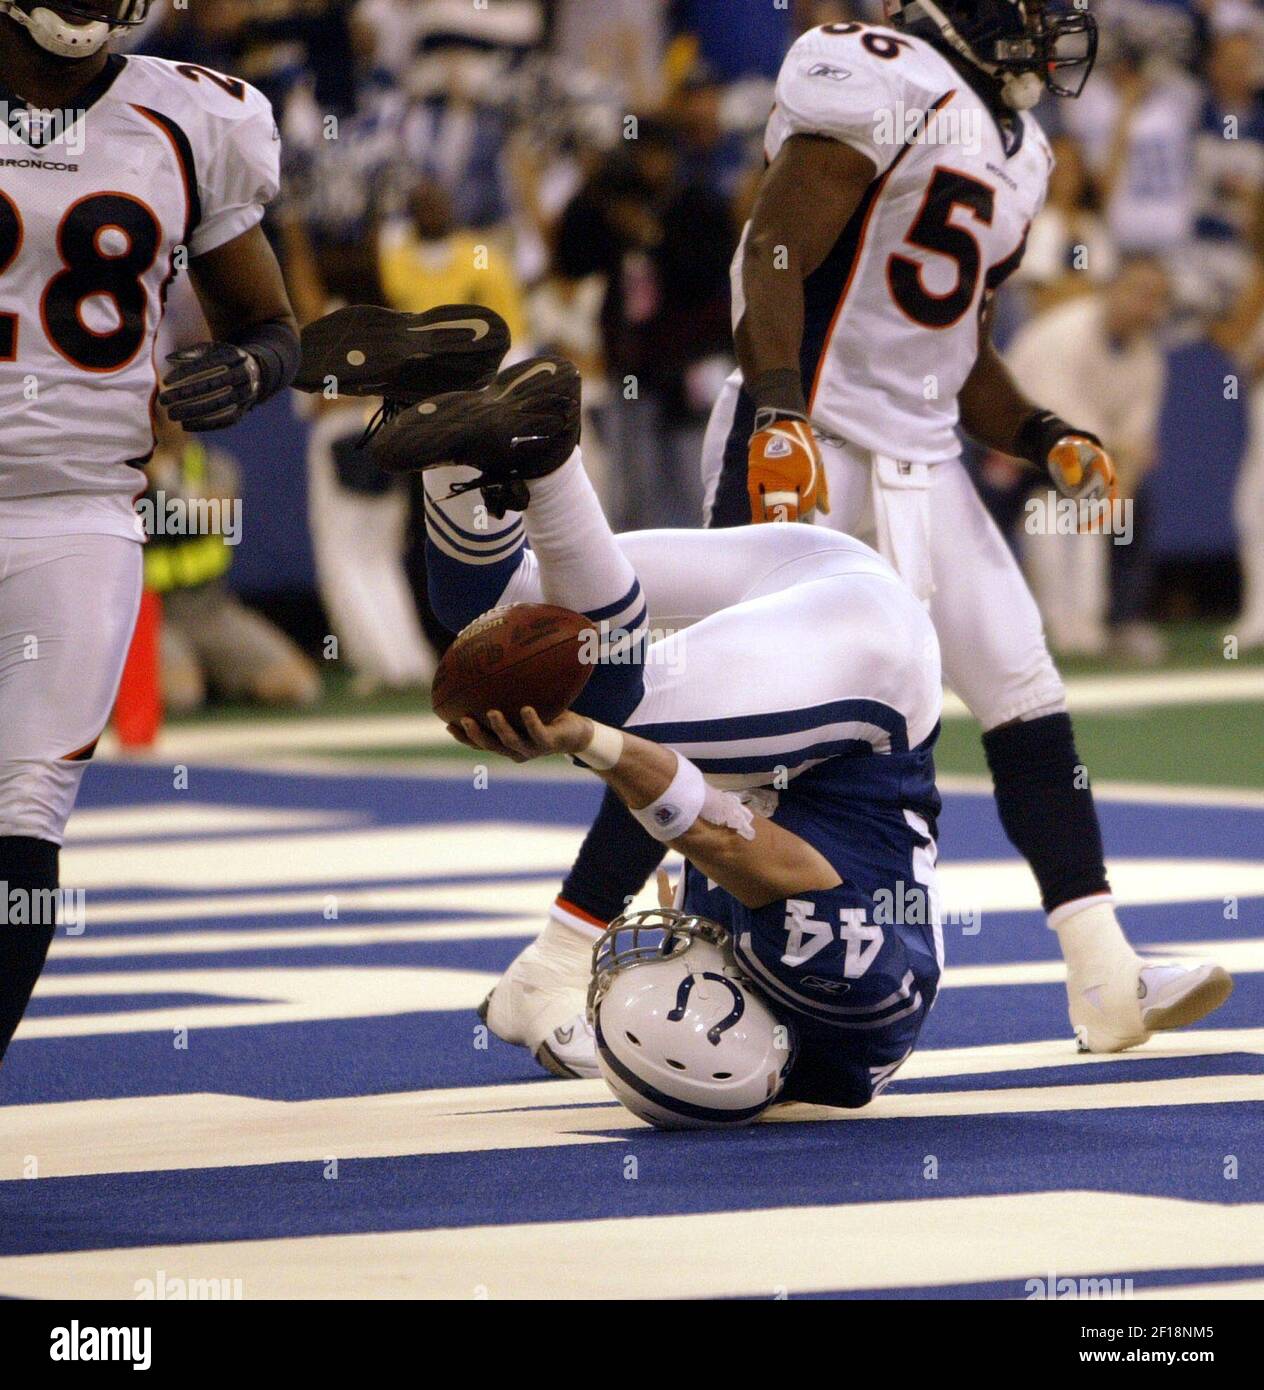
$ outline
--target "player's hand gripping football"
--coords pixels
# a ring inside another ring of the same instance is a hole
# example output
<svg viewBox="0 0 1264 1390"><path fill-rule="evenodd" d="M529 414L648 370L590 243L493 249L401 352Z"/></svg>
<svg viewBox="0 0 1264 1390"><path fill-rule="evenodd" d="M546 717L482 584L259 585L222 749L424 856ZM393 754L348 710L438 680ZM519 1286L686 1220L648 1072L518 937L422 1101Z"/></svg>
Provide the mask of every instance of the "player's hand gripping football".
<svg viewBox="0 0 1264 1390"><path fill-rule="evenodd" d="M501 754L518 763L549 755L578 753L589 745L593 736L593 721L566 709L548 724L544 723L534 709L527 705L519 713L520 728L515 728L500 710L490 710L483 723L469 716L446 726L449 734L460 743L474 749Z"/></svg>
<svg viewBox="0 0 1264 1390"><path fill-rule="evenodd" d="M180 423L187 431L200 432L226 428L240 421L258 399L261 382L261 371L258 361L249 351L231 344L207 342L182 349L168 356L169 370L164 378L159 401L173 421Z"/></svg>
<svg viewBox="0 0 1264 1390"><path fill-rule="evenodd" d="M798 413L772 408L762 408L755 415L755 430L750 439L748 451L748 488L753 523L808 520L814 510L829 511L828 487L818 443L808 420Z"/></svg>

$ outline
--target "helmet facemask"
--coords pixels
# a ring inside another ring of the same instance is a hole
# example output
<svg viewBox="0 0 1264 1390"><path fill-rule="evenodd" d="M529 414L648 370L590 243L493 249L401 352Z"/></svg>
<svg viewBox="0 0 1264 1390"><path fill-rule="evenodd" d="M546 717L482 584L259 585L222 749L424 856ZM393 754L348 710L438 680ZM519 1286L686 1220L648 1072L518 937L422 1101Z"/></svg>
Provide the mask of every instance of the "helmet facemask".
<svg viewBox="0 0 1264 1390"><path fill-rule="evenodd" d="M1099 35L1096 18L1086 11L1050 14L1043 0L1027 0L1027 34L1018 38L1005 38L995 41L992 61L998 73L1019 74L1029 73L1042 79L1044 88L1056 96L1074 99L1080 95L1095 64Z"/></svg>
<svg viewBox="0 0 1264 1390"><path fill-rule="evenodd" d="M1096 61L1098 38L1097 20L1085 11L1075 10L1051 12L1045 0L990 0L968 4L961 0L887 0L888 18L895 27L938 38L999 83L1006 104L1019 111L1034 106L1046 90L1058 97L1075 98L1081 93Z"/></svg>
<svg viewBox="0 0 1264 1390"><path fill-rule="evenodd" d="M587 1010L589 1021L593 1021L596 1010L616 975L635 966L683 955L695 939L709 942L723 950L728 944L728 933L721 925L710 919L685 913L673 908L659 908L621 915L594 944L592 974L588 993Z"/></svg>

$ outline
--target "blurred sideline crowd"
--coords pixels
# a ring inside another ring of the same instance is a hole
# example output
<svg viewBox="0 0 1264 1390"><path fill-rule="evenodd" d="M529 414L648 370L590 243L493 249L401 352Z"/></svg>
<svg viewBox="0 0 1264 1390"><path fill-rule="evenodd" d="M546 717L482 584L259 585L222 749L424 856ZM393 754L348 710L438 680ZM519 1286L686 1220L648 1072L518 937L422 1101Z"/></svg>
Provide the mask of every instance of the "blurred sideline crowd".
<svg viewBox="0 0 1264 1390"><path fill-rule="evenodd" d="M731 364L728 267L762 168L762 135L781 58L797 34L821 22L881 19L881 0L202 0L183 9L160 5L138 48L233 71L262 88L275 104L285 146L283 195L268 217L301 321L352 301L415 309L458 300L487 303L509 320L517 356L548 349L569 355L585 373L585 456L616 529L701 524L698 463L708 411ZM1030 535L1027 502L1039 484L1014 461L967 451L983 498L1022 555L1056 649L1152 664L1166 655L1162 619L1239 610L1229 628L1243 648L1264 644L1264 254L1264 14L1256 0L1093 0L1104 38L1097 71L1079 102L1043 103L1037 112L1059 159L1047 208L1032 228L1024 267L1003 293L997 332L1019 381L1041 403L1097 432L1115 455L1131 513L1131 544L1113 546L1105 535ZM364 690L424 685L448 640L425 606L421 490L381 474L356 447L366 415L355 403L307 399L309 520L322 600ZM195 707L210 688L282 704L316 698L316 670L292 643L251 630L214 661L184 646L185 674L171 685L177 707ZM1235 525L1204 572L1156 565L1150 542L1154 477L1164 466L1178 469L1196 499L1200 482L1233 492ZM1191 381L1226 383L1203 408L1229 403L1243 428L1203 432ZM185 471L186 440L165 438L160 464ZM207 613L195 610L190 633L206 634ZM221 604L236 602L217 574Z"/></svg>

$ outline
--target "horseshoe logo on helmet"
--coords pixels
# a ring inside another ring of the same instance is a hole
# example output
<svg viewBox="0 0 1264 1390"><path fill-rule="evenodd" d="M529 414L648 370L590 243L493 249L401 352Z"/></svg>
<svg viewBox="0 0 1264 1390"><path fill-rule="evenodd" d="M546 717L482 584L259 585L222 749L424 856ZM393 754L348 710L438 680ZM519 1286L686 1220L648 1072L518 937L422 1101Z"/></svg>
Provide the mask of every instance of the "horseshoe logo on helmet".
<svg viewBox="0 0 1264 1390"><path fill-rule="evenodd" d="M734 1026L741 1018L745 1010L745 999L740 989L731 979L717 972L690 972L682 981L678 988L675 1007L666 1014L667 1021L682 1022L689 997L698 979L714 981L728 988L733 997L733 1006L729 1013L708 1031L707 1038L712 1045L718 1046L723 1033Z"/></svg>

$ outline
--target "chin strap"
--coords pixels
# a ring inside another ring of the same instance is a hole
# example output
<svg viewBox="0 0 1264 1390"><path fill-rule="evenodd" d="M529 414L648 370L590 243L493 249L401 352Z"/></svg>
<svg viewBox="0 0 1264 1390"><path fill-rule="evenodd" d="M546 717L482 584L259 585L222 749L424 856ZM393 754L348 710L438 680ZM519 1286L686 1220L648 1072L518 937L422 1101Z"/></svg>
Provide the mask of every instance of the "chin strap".
<svg viewBox="0 0 1264 1390"><path fill-rule="evenodd" d="M1017 111L1025 111L1037 105L1045 91L1045 84L1037 73L1030 71L1019 73L1011 73L1003 81L1001 87L1002 100L1011 109Z"/></svg>

